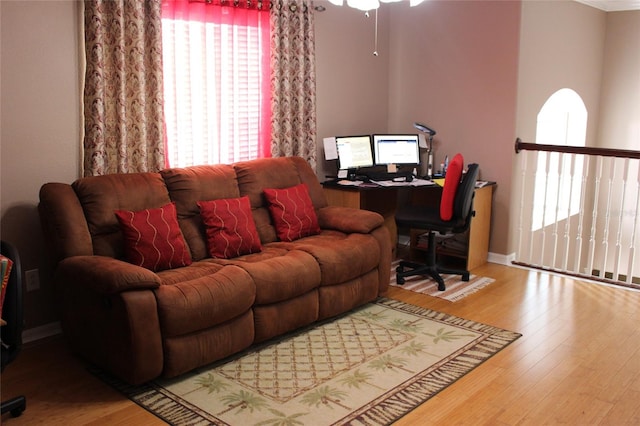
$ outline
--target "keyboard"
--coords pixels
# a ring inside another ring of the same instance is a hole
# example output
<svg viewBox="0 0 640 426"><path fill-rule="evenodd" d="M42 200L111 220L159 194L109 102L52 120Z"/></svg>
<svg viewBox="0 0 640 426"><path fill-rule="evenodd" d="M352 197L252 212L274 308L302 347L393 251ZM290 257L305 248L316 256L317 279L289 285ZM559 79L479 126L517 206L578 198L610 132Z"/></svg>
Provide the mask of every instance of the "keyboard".
<svg viewBox="0 0 640 426"><path fill-rule="evenodd" d="M396 173L380 171L382 172L368 172L366 175L369 180L376 181L389 181L393 180L397 178L407 178L412 177L412 172L394 172Z"/></svg>

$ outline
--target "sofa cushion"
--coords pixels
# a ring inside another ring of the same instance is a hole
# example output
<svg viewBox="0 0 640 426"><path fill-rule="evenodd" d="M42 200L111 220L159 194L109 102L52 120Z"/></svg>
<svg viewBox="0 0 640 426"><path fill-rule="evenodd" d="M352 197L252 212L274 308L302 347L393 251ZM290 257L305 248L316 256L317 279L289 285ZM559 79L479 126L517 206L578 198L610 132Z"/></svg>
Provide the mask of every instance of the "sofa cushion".
<svg viewBox="0 0 640 426"><path fill-rule="evenodd" d="M124 251L123 236L117 219L113 212L117 210L137 211L149 208L158 208L171 202L167 188L159 173L127 173L85 177L75 181L72 186L82 207L93 246L93 254L107 257L124 258Z"/></svg>
<svg viewBox="0 0 640 426"><path fill-rule="evenodd" d="M229 198L197 202L206 228L208 250L212 257L223 258L231 258L261 251L261 245L252 215L248 196L237 198Z"/></svg>
<svg viewBox="0 0 640 426"><path fill-rule="evenodd" d="M283 242L273 243L273 246L294 250L305 251L315 258L321 270L321 286L339 284L356 278L378 267L381 257L380 246L374 237L370 234L346 234L339 231L329 230L323 230L320 234L303 238L292 242Z"/></svg>
<svg viewBox="0 0 640 426"><path fill-rule="evenodd" d="M172 202L162 207L137 211L116 210L115 214L120 224L124 236L125 248L125 255L128 262L151 270L156 271L191 265L191 258L177 221L176 209Z"/></svg>
<svg viewBox="0 0 640 426"><path fill-rule="evenodd" d="M278 157L240 162L232 165L236 172L237 182L241 195L249 195L256 226L263 245L267 243L277 241L277 237L268 208L264 192L264 188L286 188L303 183L307 185L314 208L318 209L327 206L326 198L324 194L323 189L308 162L299 157Z"/></svg>
<svg viewBox="0 0 640 426"><path fill-rule="evenodd" d="M276 247L279 243L269 243L264 246L261 253L247 255L228 260L216 259L211 261L227 265L236 265L247 271L254 281L256 288L256 294L255 305L265 305L280 302L300 296L318 287L321 282L321 274L319 266L314 257L307 253L302 251Z"/></svg>
<svg viewBox="0 0 640 426"><path fill-rule="evenodd" d="M203 200L210 200L240 197L234 169L231 165L217 165L195 166L190 167L166 169L160 172L170 194L171 200L175 202L178 215L178 220L186 241L191 251L192 259L196 261L209 257L204 226L197 202Z"/></svg>
<svg viewBox="0 0 640 426"><path fill-rule="evenodd" d="M188 334L198 332L224 323L242 315L251 309L255 299L255 285L248 273L240 268L233 266L224 266L214 273L171 285L162 285L155 290L158 308L158 314L163 338Z"/></svg>
<svg viewBox="0 0 640 426"><path fill-rule="evenodd" d="M277 237L282 241L293 241L306 236L318 234L320 230L317 217L306 184L302 183L285 189L264 189L265 196L269 204L268 207L276 228Z"/></svg>

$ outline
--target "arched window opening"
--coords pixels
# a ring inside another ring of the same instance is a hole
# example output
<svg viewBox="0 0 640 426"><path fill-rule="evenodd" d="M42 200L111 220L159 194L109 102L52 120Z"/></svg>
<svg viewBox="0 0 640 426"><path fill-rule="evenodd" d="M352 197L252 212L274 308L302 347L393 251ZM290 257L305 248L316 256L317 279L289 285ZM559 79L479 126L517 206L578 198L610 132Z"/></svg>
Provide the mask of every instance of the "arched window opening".
<svg viewBox="0 0 640 426"><path fill-rule="evenodd" d="M556 152L551 153L539 152L535 182L532 230L534 231L564 219L579 212L580 198L580 189L583 167L583 160L581 156L562 155ZM550 96L541 109L537 117L536 143L573 146L586 146L587 110L581 97L572 89L564 88Z"/></svg>

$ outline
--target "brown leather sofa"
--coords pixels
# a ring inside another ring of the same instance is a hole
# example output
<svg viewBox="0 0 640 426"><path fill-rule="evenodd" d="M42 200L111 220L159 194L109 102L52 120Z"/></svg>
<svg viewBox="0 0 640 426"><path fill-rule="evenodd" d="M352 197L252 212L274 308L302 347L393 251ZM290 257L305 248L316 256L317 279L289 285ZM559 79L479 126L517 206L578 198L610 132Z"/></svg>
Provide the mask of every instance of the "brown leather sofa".
<svg viewBox="0 0 640 426"><path fill-rule="evenodd" d="M142 383L160 376L172 377L236 353L256 343L345 312L385 294L390 278L391 249L389 235L381 216L373 212L328 205L321 186L307 162L297 156L240 162L236 164L167 169L159 173L133 173L81 178L72 184L48 183L41 188L39 210L45 236L56 265L54 275L63 331L73 350L92 363L133 384ZM114 211L156 208L174 201L179 225L194 262L189 266L155 272L124 261L123 237ZM197 201L249 196L253 216L262 246L262 251L229 259L210 258L207 250L205 232ZM279 241L262 192L266 188L287 188L302 183L306 184L320 225L321 233L289 242Z"/></svg>

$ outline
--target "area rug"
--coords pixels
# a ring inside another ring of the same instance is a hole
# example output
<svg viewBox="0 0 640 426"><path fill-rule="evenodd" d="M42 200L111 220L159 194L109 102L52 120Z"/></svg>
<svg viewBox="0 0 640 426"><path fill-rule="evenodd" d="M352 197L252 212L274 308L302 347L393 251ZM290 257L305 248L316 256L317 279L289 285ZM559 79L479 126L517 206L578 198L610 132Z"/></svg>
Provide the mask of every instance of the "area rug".
<svg viewBox="0 0 640 426"><path fill-rule="evenodd" d="M405 277L405 284L401 285L397 284L396 279L396 268L400 262L400 260L392 262L391 269L391 280L390 285L420 293L454 302L462 299L469 295L474 293L490 284L496 281L491 278L478 276L471 274L468 282L462 281L460 275L456 275L442 274L446 287L446 291L439 291L437 287L437 282L430 278L422 276Z"/></svg>
<svg viewBox="0 0 640 426"><path fill-rule="evenodd" d="M385 298L381 298L348 314L256 347L237 356L170 380L162 379L139 386L128 385L106 374L95 373L141 406L172 425L386 425L398 419L472 370L518 338L520 334Z"/></svg>

